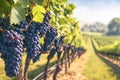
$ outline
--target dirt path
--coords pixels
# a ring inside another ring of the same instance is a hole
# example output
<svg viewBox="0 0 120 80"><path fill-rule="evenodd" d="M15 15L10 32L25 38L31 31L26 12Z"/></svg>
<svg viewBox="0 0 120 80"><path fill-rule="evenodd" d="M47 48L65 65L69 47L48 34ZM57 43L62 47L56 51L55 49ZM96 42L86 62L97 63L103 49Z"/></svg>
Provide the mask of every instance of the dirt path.
<svg viewBox="0 0 120 80"><path fill-rule="evenodd" d="M70 69L69 67L67 75L66 73L65 75L65 71L63 67L62 71L58 74L57 79L58 80L120 80L120 76L119 72L120 73L119 71L120 69L115 67L112 63L102 57L98 55L97 54L95 51L93 46L91 42L89 42L88 50L78 59L78 58L72 63ZM52 77L54 75L50 75L48 78L48 80L53 80Z"/></svg>
<svg viewBox="0 0 120 80"><path fill-rule="evenodd" d="M86 53L85 51L85 55L84 53L80 58L75 60L71 65L70 69L68 70L68 74L64 74L64 71L60 71L62 72L58 75L58 79L56 80L81 80L85 79L85 77L82 73L82 72L84 65L86 62L88 58L87 57L89 54L88 50Z"/></svg>
<svg viewBox="0 0 120 80"><path fill-rule="evenodd" d="M57 76L57 80L84 80L85 79L85 76L82 74L82 71L84 67L84 65L87 61L88 60L89 52L90 52L89 49L83 55L82 54L80 58L78 58L71 64L71 67L68 69L68 73L67 74L65 74L65 71L63 67L62 71L58 74L58 76ZM48 80L52 80L52 77L53 75L49 75ZM64 67L64 66L63 66Z"/></svg>
<svg viewBox="0 0 120 80"><path fill-rule="evenodd" d="M90 50L90 56L88 57L88 61L87 62L84 66L83 74L86 76L86 79L83 80L120 80L120 75L119 68L117 68L110 62L102 57L100 57L96 51L95 51L93 46L92 45L91 43Z"/></svg>

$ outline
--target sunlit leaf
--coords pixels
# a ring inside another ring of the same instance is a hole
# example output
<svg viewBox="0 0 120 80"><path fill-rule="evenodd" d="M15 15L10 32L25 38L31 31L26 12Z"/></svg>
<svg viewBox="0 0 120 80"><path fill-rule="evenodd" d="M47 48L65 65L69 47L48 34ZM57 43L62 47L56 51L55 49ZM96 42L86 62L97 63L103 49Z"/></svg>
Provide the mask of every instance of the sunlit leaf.
<svg viewBox="0 0 120 80"><path fill-rule="evenodd" d="M45 14L45 10L43 6L42 6L37 5L33 7L32 11L33 17L33 21L39 22L43 22L44 14Z"/></svg>

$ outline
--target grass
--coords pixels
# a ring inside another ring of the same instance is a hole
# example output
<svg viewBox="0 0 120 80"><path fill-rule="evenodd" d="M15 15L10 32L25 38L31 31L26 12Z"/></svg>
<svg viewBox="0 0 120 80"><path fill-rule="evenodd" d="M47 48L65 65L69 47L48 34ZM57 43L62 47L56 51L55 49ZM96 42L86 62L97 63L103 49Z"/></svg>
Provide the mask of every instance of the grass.
<svg viewBox="0 0 120 80"><path fill-rule="evenodd" d="M119 80L120 78L120 73L117 73L114 68L110 65L109 64L111 63L106 62L108 63L104 62L104 60L100 58L100 57L96 55L93 46L92 48L92 43L90 47L89 46L90 54L89 58L87 62L88 63L86 63L84 68L83 73L87 78L87 80Z"/></svg>
<svg viewBox="0 0 120 80"><path fill-rule="evenodd" d="M32 62L30 63L29 72L29 80L31 80L36 76L43 71L44 71L45 65L47 61L47 55L49 54L43 54L42 56L41 54L40 61L37 62L33 64ZM5 66L3 61L2 60L1 58L0 60L0 80L16 80L16 78L11 78L7 77L4 70L4 66ZM49 65L49 67L55 64L56 60L56 57L54 57L51 61ZM23 67L21 68L25 68L24 67L25 62L26 54L23 55L23 61L22 59L23 63ZM55 54L55 56L56 56L56 55Z"/></svg>
<svg viewBox="0 0 120 80"><path fill-rule="evenodd" d="M36 76L41 72L43 72L47 61L47 54L43 54L41 57L40 61L38 61L38 62L34 64L32 63L30 64L29 75L29 79L32 79ZM53 66L54 65L56 61L56 57L54 57L51 61L49 65L49 67Z"/></svg>

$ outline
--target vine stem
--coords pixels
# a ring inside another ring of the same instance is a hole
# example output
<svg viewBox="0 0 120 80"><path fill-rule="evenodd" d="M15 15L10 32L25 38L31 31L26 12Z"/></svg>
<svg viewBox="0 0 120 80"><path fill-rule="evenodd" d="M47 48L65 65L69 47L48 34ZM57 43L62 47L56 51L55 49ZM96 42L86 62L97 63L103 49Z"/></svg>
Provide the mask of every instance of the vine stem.
<svg viewBox="0 0 120 80"><path fill-rule="evenodd" d="M45 71L44 80L47 80L47 72L49 64L51 59L49 58L47 61L45 68Z"/></svg>
<svg viewBox="0 0 120 80"><path fill-rule="evenodd" d="M24 69L24 73L23 80L28 80L28 71L31 60L27 55L26 60L26 61Z"/></svg>
<svg viewBox="0 0 120 80"><path fill-rule="evenodd" d="M61 67L59 61L60 61L60 57L58 57L56 63L57 63L55 72L53 76L53 80L57 80L57 76L60 71L61 71Z"/></svg>

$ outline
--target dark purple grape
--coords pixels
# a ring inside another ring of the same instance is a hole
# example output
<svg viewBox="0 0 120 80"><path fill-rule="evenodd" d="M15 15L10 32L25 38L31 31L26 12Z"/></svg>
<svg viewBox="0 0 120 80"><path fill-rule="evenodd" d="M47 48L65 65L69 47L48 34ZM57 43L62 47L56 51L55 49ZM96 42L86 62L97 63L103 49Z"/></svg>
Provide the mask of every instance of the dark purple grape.
<svg viewBox="0 0 120 80"><path fill-rule="evenodd" d="M22 47L23 43L23 37L20 35L22 34L20 34L14 30L9 30L6 32L4 32L0 34L2 41L0 40L0 50L1 48L0 52L2 53L2 59L3 59L5 63L5 67L6 75L10 77L17 76L19 72L20 64L22 57L23 45Z"/></svg>
<svg viewBox="0 0 120 80"><path fill-rule="evenodd" d="M3 30L9 30L13 27L10 26L10 19L8 18L4 18L4 19L0 17L0 25Z"/></svg>
<svg viewBox="0 0 120 80"><path fill-rule="evenodd" d="M52 43L55 39L57 35L58 34L56 29L52 27L50 27L50 28L47 32L45 36L43 47L44 52L45 51L48 51L50 48Z"/></svg>
<svg viewBox="0 0 120 80"><path fill-rule="evenodd" d="M38 26L36 26L36 22L32 22L29 27L25 35L25 41L26 45L25 43L27 50L26 51L28 56L30 59L34 59L35 57L41 53L41 49L40 40L39 31L37 29Z"/></svg>
<svg viewBox="0 0 120 80"><path fill-rule="evenodd" d="M33 59L33 63L37 62L39 59L41 55L42 54L37 54Z"/></svg>

